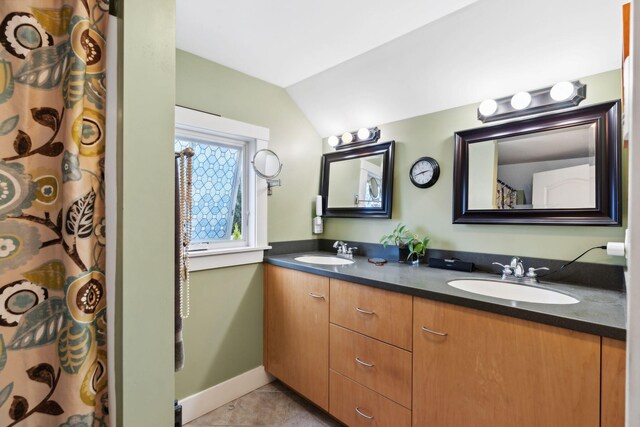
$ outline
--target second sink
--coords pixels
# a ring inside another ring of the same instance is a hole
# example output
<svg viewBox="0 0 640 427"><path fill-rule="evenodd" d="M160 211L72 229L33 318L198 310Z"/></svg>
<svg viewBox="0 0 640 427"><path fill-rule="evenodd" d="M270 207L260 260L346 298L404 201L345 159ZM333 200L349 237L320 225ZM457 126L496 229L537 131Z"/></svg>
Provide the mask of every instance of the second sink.
<svg viewBox="0 0 640 427"><path fill-rule="evenodd" d="M460 279L447 282L452 287L465 291L477 294L508 300L534 303L553 304L574 304L580 302L577 299L565 294L546 289L536 287L489 280L475 279Z"/></svg>
<svg viewBox="0 0 640 427"><path fill-rule="evenodd" d="M297 261L308 263L324 265L345 265L352 264L354 261L342 258L327 256L300 256L300 257L293 258Z"/></svg>

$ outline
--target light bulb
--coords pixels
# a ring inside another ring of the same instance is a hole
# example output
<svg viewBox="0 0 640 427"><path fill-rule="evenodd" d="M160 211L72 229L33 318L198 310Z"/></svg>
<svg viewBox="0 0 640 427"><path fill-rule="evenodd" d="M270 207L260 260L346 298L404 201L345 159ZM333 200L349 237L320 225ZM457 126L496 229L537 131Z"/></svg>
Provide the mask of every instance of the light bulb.
<svg viewBox="0 0 640 427"><path fill-rule="evenodd" d="M531 101L531 95L527 92L519 92L512 96L511 102L511 106L516 110L522 110L526 108L530 105Z"/></svg>
<svg viewBox="0 0 640 427"><path fill-rule="evenodd" d="M346 144L348 144L352 142L353 140L353 136L350 132L347 132L343 133L341 138L343 143Z"/></svg>
<svg viewBox="0 0 640 427"><path fill-rule="evenodd" d="M573 95L574 91L574 87L573 83L567 81L563 81L555 84L551 89L550 94L551 98L556 101L563 101L569 99Z"/></svg>
<svg viewBox="0 0 640 427"><path fill-rule="evenodd" d="M362 128L358 130L357 135L358 139L361 140L366 140L370 138L371 134L370 130L366 128Z"/></svg>
<svg viewBox="0 0 640 427"><path fill-rule="evenodd" d="M493 115L497 110L498 106L496 101L492 99L487 99L483 101L482 101L478 108L478 111L485 117Z"/></svg>
<svg viewBox="0 0 640 427"><path fill-rule="evenodd" d="M327 139L327 143L332 147L333 147L337 146L339 142L339 138L336 136L332 135Z"/></svg>

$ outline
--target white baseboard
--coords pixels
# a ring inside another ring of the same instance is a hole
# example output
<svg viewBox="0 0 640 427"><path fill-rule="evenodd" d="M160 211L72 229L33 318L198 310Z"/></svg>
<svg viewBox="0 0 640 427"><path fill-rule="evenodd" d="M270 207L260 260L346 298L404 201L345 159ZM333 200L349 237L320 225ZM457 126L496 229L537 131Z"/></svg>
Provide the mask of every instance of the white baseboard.
<svg viewBox="0 0 640 427"><path fill-rule="evenodd" d="M267 373L262 365L259 367L239 375L224 382L185 398L179 401L182 406L182 417L183 425L246 394L273 381L274 377Z"/></svg>

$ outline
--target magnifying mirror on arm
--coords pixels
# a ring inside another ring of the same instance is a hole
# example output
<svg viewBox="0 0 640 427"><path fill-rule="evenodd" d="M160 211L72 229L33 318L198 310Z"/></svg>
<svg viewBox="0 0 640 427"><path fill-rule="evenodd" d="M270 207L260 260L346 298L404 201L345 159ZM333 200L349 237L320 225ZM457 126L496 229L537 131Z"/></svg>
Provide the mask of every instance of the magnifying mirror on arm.
<svg viewBox="0 0 640 427"><path fill-rule="evenodd" d="M255 153L251 162L256 175L266 180L268 191L268 195L272 195L272 187L276 187L281 186L281 181L278 179L274 179L280 174L283 165L276 153L268 149L261 149Z"/></svg>

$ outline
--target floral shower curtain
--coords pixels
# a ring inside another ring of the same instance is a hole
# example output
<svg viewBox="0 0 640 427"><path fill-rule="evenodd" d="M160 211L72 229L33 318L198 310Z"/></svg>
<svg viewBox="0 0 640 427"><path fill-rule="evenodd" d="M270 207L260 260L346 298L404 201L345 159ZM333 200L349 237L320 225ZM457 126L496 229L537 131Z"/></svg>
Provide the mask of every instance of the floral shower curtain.
<svg viewBox="0 0 640 427"><path fill-rule="evenodd" d="M0 426L106 426L108 414L104 256L105 242L104 186L105 32L108 19L108 0L0 0Z"/></svg>

